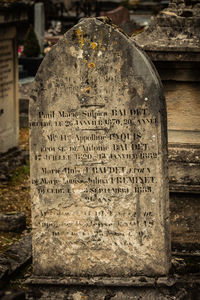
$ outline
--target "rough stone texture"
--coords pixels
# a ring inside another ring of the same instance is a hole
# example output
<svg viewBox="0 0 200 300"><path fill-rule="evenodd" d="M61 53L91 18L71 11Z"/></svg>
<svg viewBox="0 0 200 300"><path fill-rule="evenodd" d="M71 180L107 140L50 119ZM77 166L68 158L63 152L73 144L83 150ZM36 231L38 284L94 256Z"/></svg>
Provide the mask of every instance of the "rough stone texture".
<svg viewBox="0 0 200 300"><path fill-rule="evenodd" d="M160 27L152 23L148 39L142 34L136 38L143 46L154 62L160 76L163 81L168 113L168 132L169 142L176 144L186 144L191 145L191 153L195 154L193 144L197 147L200 143L200 127L199 102L200 90L199 86L200 76L200 55L199 57L200 50L199 46L200 42L199 38L200 20L200 5L199 1L191 2L183 2L177 3L172 1L168 9L163 12L165 14L172 11L176 12L176 16L169 14L165 19L163 16L163 23L161 27L165 30L165 34L159 34ZM190 9L190 16L182 13ZM173 22L180 20L178 25ZM195 156L198 157L198 148ZM156 42L155 42L155 35L157 35ZM154 47L155 43L158 46ZM189 163L193 162L188 160ZM168 46L170 43L170 49Z"/></svg>
<svg viewBox="0 0 200 300"><path fill-rule="evenodd" d="M186 192L176 193L170 193L170 207L171 231L172 249L175 250L191 252L195 253L199 255L200 253L200 230L199 226L200 222L200 197L198 193L192 193L191 190L189 194L186 190ZM198 269L199 261L198 259L197 267ZM192 191L193 185L191 189Z"/></svg>
<svg viewBox="0 0 200 300"><path fill-rule="evenodd" d="M125 23L119 26L128 36L132 36L133 32L135 32L141 29L141 26L137 23L135 21L131 20L131 21Z"/></svg>
<svg viewBox="0 0 200 300"><path fill-rule="evenodd" d="M179 192L200 193L200 176L199 172L200 168L200 150L198 145L193 145L189 146L185 144L181 147L177 147L177 145L170 145L169 150L169 172L170 192ZM182 139L185 137L182 133ZM196 141L198 140L196 134Z"/></svg>
<svg viewBox="0 0 200 300"><path fill-rule="evenodd" d="M95 19L85 19L65 34L64 38L58 42L46 56L36 76L34 90L30 103L31 151L31 179L33 242L33 272L35 276L82 276L129 277L135 275L155 275L168 273L170 262L170 251L168 197L166 114L165 102L159 80L149 60L129 38L108 23L105 18Z"/></svg>
<svg viewBox="0 0 200 300"><path fill-rule="evenodd" d="M25 292L23 291L7 291L3 292L0 292L0 299L3 300L25 300L26 298Z"/></svg>
<svg viewBox="0 0 200 300"><path fill-rule="evenodd" d="M112 23L118 26L119 26L128 22L130 22L130 13L128 9L124 7L120 6L110 11L105 12L101 12L101 16L105 16L109 17L112 21Z"/></svg>
<svg viewBox="0 0 200 300"><path fill-rule="evenodd" d="M172 0L170 3L168 8L160 12L156 17L152 18L152 22L148 29L143 32L143 33L133 37L134 40L138 42L140 46L146 50L150 56L152 60L171 60L184 61L186 56L189 61L193 61L194 54L199 61L200 57L200 51L199 47L200 39L199 35L200 25L200 8L199 1L192 1L176 0ZM183 53L177 53L177 51L181 51ZM187 14L188 10L191 14ZM190 53L193 52L193 55Z"/></svg>
<svg viewBox="0 0 200 300"><path fill-rule="evenodd" d="M29 152L25 150L22 150L18 148L17 148L12 149L12 150L0 155L0 182L8 181L11 179L12 175L12 173L18 166L25 165L27 160L29 159Z"/></svg>
<svg viewBox="0 0 200 300"><path fill-rule="evenodd" d="M189 197L195 204L194 208L194 212L199 211L200 207L196 200L200 196L194 195L200 191L199 161L200 157L200 104L199 100L200 94L200 87L199 83L200 79L200 38L199 34L200 28L200 1L175 1L170 2L169 7L163 11L156 17L152 21L148 29L141 34L133 37L147 53L154 63L163 83L167 106L168 124L169 159L170 189L172 192L193 193L193 198ZM196 225L191 226L191 222L186 221L189 231L194 226L194 236L197 232ZM180 198L175 203L183 203L183 198L188 199L187 193L182 198L179 193ZM192 213L188 220L192 220L195 214ZM178 195L173 196L177 199ZM197 235L195 239L199 240ZM186 199L186 206L188 202Z"/></svg>
<svg viewBox="0 0 200 300"><path fill-rule="evenodd" d="M193 148L195 144L200 146L200 105L199 101L200 93L200 86L199 82L187 82L179 81L177 77L177 81L164 81L164 88L167 105L168 119L168 140L170 144L179 145L189 144L191 148L190 152L194 154ZM198 157L198 151L195 155ZM200 149L196 150L200 151Z"/></svg>
<svg viewBox="0 0 200 300"><path fill-rule="evenodd" d="M16 35L16 31L14 27L10 27L4 28L3 26L0 30L0 67L1 71L0 82L0 137L0 153L3 153L7 151L11 148L16 147L18 144L19 118L18 117L18 97L17 93L18 89L18 73L17 62L16 41L15 37Z"/></svg>
<svg viewBox="0 0 200 300"><path fill-rule="evenodd" d="M37 38L39 42L41 53L43 50L44 39L45 27L45 16L44 7L44 3L40 2L42 3L35 3L34 8L34 29L37 36Z"/></svg>
<svg viewBox="0 0 200 300"><path fill-rule="evenodd" d="M28 128L29 125L28 120L28 113L29 103L29 99L20 99L19 103L20 113L20 128Z"/></svg>
<svg viewBox="0 0 200 300"><path fill-rule="evenodd" d="M21 81L19 85L19 110L20 116L19 114L20 122L20 128L27 128L29 125L28 121L28 117L29 113L28 114L29 108L29 99L32 88L33 81L26 82Z"/></svg>
<svg viewBox="0 0 200 300"><path fill-rule="evenodd" d="M24 213L18 212L20 213L14 212L16 213L0 213L0 231L8 232L10 231L15 232L19 232L26 228L26 218Z"/></svg>
<svg viewBox="0 0 200 300"><path fill-rule="evenodd" d="M159 278L152 284L151 280L147 278L142 279L149 283L149 285L144 286L141 284L137 286L133 287L133 284L127 287L125 286L111 286L103 284L97 284L91 287L88 283L81 286L73 285L68 285L58 282L54 286L48 284L51 284L51 280L45 282L38 279L32 287L27 294L27 299L30 300L37 299L66 300L136 300L187 300L198 299L200 288L199 283L199 279L191 276L190 277L186 276L187 277L164 278Z"/></svg>
<svg viewBox="0 0 200 300"><path fill-rule="evenodd" d="M21 267L23 267L31 258L31 251L32 247L31 242L31 236L29 235L27 236L26 236L18 242L14 244L4 253L0 255L0 288L3 288L5 284L9 279L11 275L15 272L19 271Z"/></svg>

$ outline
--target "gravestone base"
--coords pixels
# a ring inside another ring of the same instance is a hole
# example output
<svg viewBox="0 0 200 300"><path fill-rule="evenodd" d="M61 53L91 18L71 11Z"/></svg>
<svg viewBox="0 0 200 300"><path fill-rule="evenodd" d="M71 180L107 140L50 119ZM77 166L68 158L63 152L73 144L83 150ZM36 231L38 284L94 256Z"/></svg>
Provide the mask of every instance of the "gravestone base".
<svg viewBox="0 0 200 300"><path fill-rule="evenodd" d="M142 276L127 278L105 278L101 277L87 278L73 278L73 277L62 279L64 278L57 279L52 278L32 277L27 282L29 289L26 299L32 300L36 299L67 300L106 300L110 299L115 300L148 300L152 299L163 300L176 299L181 300L188 299L192 299L199 290L199 285L198 281L191 277L187 278L176 275L172 277L148 277Z"/></svg>

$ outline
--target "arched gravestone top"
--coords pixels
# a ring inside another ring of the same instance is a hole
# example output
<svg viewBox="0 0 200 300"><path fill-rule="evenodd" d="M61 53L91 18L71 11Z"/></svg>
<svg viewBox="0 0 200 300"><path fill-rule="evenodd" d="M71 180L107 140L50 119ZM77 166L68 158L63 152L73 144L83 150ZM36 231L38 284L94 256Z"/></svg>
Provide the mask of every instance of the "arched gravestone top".
<svg viewBox="0 0 200 300"><path fill-rule="evenodd" d="M33 240L33 268L35 276L89 276L128 277L141 274L150 276L168 273L170 259L169 242L168 181L166 162L167 158L166 119L165 102L159 80L148 58L128 37L102 19L89 18L83 20L64 35L63 39L58 42L46 56L37 74L30 109L31 147L31 177Z"/></svg>

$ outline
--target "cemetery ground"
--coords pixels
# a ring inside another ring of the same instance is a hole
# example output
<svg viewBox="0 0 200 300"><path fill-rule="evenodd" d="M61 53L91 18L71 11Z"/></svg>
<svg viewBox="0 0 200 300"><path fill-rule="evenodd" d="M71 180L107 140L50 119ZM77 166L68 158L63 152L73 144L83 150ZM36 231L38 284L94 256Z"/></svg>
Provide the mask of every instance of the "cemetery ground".
<svg viewBox="0 0 200 300"><path fill-rule="evenodd" d="M5 282L8 280L7 275L11 275L8 281L8 285L2 286L0 288L11 289L22 289L22 284L27 276L30 276L31 265L27 258L31 258L30 247L31 214L30 203L29 165L28 155L29 145L29 131L26 127L20 130L19 139L19 148L15 149L0 157L1 163L0 174L1 178L0 183L0 211L4 214L8 213L13 215L17 212L22 212L26 217L26 227L23 231L17 232L6 232L0 231L0 267L1 275L6 278ZM9 266L9 272L6 268L13 256L13 260L16 260L16 264L14 261L13 266ZM24 250L20 248L24 246ZM19 260L17 256L20 256ZM7 262L7 258L9 258Z"/></svg>
<svg viewBox="0 0 200 300"><path fill-rule="evenodd" d="M29 177L29 164L28 157L19 157L19 155L16 156L16 150L14 153L10 152L10 156L6 162L6 167L3 163L4 168L9 167L7 174L4 174L5 177L0 182L0 211L3 213L8 213L23 212L26 217L26 230L21 233L16 233L12 232L8 233L1 232L0 239L0 252L4 251L15 241L19 240L22 234L27 234L30 230L31 223L30 212L30 200ZM24 129L20 129L19 146L19 151L25 152L24 155L28 151L29 145L29 134L28 129L22 128ZM15 164L18 166L9 166L13 159L15 159ZM0 159L5 161L3 157ZM16 159L18 162L16 163Z"/></svg>

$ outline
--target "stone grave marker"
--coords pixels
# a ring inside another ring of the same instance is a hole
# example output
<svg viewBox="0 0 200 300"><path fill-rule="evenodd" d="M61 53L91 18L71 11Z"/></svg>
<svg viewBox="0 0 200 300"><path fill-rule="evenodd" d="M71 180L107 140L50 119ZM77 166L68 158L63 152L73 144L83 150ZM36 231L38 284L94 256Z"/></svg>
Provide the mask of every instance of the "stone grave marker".
<svg viewBox="0 0 200 300"><path fill-rule="evenodd" d="M117 8L110 11L104 12L101 13L102 16L106 16L110 18L111 19L113 24L115 24L119 26L126 23L130 22L130 13L128 9L122 6L117 7Z"/></svg>
<svg viewBox="0 0 200 300"><path fill-rule="evenodd" d="M39 3L35 3L34 8L34 28L37 38L39 42L41 52L43 51L44 45L43 47L44 42L45 24L45 18L44 7L44 3L40 2Z"/></svg>
<svg viewBox="0 0 200 300"><path fill-rule="evenodd" d="M83 20L65 34L46 56L35 78L35 85L30 103L31 167L32 218L33 234L33 276L40 278L51 277L55 278L84 277L90 278L107 277L127 278L138 275L156 276L167 274L170 266L170 249L168 197L167 149L166 114L165 101L159 79L148 58L127 36L111 25L106 18L89 18Z"/></svg>
<svg viewBox="0 0 200 300"><path fill-rule="evenodd" d="M0 153L3 153L14 147L18 146L19 117L18 114L18 73L17 62L16 39L16 31L15 27L11 26L1 26L0 29L0 87Z"/></svg>

